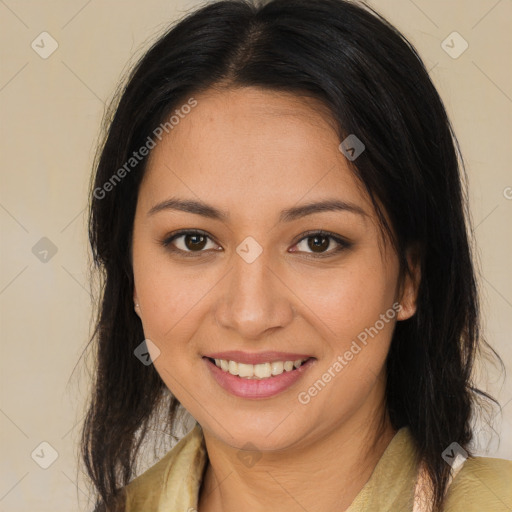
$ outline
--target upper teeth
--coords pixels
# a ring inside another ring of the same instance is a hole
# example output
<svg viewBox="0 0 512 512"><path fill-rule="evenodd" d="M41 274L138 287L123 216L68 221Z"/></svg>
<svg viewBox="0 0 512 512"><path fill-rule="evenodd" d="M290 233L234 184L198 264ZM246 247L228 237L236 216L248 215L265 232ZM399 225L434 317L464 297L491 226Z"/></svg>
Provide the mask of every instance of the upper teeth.
<svg viewBox="0 0 512 512"><path fill-rule="evenodd" d="M261 379L282 374L285 371L290 371L301 366L301 364L309 358L292 361L284 361L268 362L254 365L252 364L245 364L230 360L215 359L215 364L224 371L236 376L247 378Z"/></svg>

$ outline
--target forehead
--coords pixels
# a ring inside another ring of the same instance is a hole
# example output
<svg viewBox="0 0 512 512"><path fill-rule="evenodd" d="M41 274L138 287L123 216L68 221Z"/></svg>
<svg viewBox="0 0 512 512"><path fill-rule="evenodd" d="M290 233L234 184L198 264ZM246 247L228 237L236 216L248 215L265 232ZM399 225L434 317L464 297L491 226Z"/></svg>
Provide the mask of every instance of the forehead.
<svg viewBox="0 0 512 512"><path fill-rule="evenodd" d="M222 204L225 209L240 208L240 204L260 209L270 209L276 204L289 206L299 202L309 202L327 197L355 202L370 212L369 201L339 148L340 141L332 117L320 101L287 93L250 88L210 91L193 97L198 103L188 114L181 114L179 121L162 139L151 152L140 194L155 201L162 200L167 195L197 196L211 203Z"/></svg>

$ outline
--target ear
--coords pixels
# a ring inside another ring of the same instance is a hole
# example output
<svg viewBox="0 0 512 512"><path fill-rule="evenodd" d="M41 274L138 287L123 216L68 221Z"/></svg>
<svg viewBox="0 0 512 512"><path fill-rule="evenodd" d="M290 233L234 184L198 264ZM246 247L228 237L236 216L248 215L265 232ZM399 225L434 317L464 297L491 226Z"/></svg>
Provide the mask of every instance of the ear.
<svg viewBox="0 0 512 512"><path fill-rule="evenodd" d="M421 279L421 257L419 246L415 244L407 249L407 260L409 271L405 273L404 281L399 294L399 302L401 307L398 312L397 319L399 321L408 319L416 313L418 292Z"/></svg>
<svg viewBox="0 0 512 512"><path fill-rule="evenodd" d="M135 287L134 288L134 292L133 296L134 308L135 313L140 317L140 305L139 305L137 293Z"/></svg>

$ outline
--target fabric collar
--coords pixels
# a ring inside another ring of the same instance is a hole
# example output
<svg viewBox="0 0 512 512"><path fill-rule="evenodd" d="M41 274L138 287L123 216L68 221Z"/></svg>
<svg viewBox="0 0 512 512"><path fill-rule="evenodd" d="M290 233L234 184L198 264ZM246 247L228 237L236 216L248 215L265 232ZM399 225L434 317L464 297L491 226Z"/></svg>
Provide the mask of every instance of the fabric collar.
<svg viewBox="0 0 512 512"><path fill-rule="evenodd" d="M417 477L418 463L413 440L408 427L403 427L395 435L380 458L369 479L358 494L346 512L361 512L370 510L391 511L412 510L415 481ZM197 423L193 428L171 451L163 478L164 484L159 502L158 511L181 510L197 510L199 493L208 459L202 428Z"/></svg>

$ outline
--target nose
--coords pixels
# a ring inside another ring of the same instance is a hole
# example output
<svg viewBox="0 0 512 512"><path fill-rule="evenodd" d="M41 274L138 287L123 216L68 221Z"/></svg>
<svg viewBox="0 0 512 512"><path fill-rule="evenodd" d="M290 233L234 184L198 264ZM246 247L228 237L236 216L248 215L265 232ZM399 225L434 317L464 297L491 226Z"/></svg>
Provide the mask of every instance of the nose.
<svg viewBox="0 0 512 512"><path fill-rule="evenodd" d="M270 266L264 252L254 261L250 264L237 255L234 259L234 266L226 277L226 284L217 302L215 309L215 316L218 326L235 331L240 338L254 340L262 337L266 334L279 328L284 328L293 320L294 310L292 303L293 294L283 281L282 277Z"/></svg>

